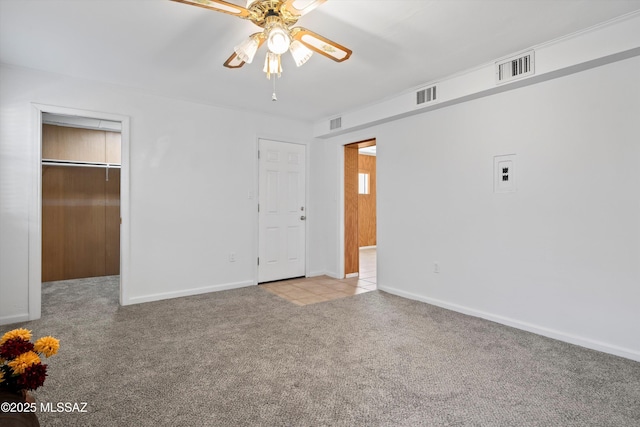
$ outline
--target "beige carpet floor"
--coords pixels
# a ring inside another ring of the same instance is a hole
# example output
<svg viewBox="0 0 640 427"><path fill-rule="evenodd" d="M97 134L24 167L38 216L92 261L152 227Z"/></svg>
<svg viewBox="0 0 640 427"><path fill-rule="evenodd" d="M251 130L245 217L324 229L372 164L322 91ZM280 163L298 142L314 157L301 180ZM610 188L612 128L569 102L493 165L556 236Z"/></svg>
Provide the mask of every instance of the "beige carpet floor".
<svg viewBox="0 0 640 427"><path fill-rule="evenodd" d="M49 375L43 387L34 394L39 402L87 402L87 413L38 413L42 426L499 426L640 426L640 363L568 344L378 291L300 307L257 287L253 287L125 307L117 305L117 277L43 284L43 315L42 320L0 327L0 333L21 325L33 330L35 336L50 334L61 339L60 353L49 361Z"/></svg>

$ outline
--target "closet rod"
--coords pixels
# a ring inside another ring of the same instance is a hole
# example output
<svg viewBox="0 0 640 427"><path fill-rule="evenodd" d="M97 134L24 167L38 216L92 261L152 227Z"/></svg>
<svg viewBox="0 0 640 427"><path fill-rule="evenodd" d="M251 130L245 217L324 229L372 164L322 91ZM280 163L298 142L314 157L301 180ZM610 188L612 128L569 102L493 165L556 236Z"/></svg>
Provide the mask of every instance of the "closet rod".
<svg viewBox="0 0 640 427"><path fill-rule="evenodd" d="M122 165L118 164L103 163L81 162L66 161L48 160L43 160L42 163L43 166L61 166L84 167L90 167L107 168L120 169Z"/></svg>

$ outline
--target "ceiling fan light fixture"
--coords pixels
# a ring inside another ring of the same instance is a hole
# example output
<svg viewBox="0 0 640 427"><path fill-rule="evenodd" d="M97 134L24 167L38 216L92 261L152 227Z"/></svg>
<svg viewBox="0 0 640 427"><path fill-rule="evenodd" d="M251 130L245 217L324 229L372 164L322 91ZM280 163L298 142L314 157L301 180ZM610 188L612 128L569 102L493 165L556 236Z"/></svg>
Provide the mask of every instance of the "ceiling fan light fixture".
<svg viewBox="0 0 640 427"><path fill-rule="evenodd" d="M291 38L289 34L289 30L280 22L278 22L271 25L267 31L267 44L269 51L275 54L281 54L285 52L289 49L291 42Z"/></svg>
<svg viewBox="0 0 640 427"><path fill-rule="evenodd" d="M276 74L280 77L282 70L280 55L271 52L267 52L265 59L265 63L263 71L266 73L268 79L270 79L272 74Z"/></svg>
<svg viewBox="0 0 640 427"><path fill-rule="evenodd" d="M294 40L291 44L289 49L296 64L299 67L306 63L313 53L313 51L309 49L305 46L298 40Z"/></svg>
<svg viewBox="0 0 640 427"><path fill-rule="evenodd" d="M252 36L242 42L234 48L234 50L238 57L243 61L247 63L251 63L256 53L259 46L259 42L255 36Z"/></svg>
<svg viewBox="0 0 640 427"><path fill-rule="evenodd" d="M246 63L251 63L260 47L266 42L268 49L263 70L269 80L273 73L280 77L282 71L281 56L289 49L297 67L301 66L307 62L314 52L337 62L342 62L348 59L353 54L351 50L322 36L302 27L294 27L299 18L327 1L325 0L243 0L246 4L246 8L239 5L240 0L171 0L179 3L183 3L232 15L249 21L261 28L260 32L254 34L234 47L234 52L223 64L226 68L235 69L240 68ZM274 88L272 100L276 102L275 83L275 77L273 81Z"/></svg>

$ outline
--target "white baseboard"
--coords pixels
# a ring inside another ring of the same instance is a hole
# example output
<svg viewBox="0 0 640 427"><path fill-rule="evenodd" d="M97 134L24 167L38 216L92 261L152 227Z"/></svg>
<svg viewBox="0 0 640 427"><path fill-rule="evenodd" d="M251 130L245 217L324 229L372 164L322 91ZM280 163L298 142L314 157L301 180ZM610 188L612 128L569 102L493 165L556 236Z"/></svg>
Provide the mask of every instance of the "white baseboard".
<svg viewBox="0 0 640 427"><path fill-rule="evenodd" d="M126 301L123 301L123 305L129 305L162 300L195 295L213 292L241 288L255 285L254 281L242 281L244 282L239 282L217 285L208 286L177 291L154 294L140 296L128 298Z"/></svg>
<svg viewBox="0 0 640 427"><path fill-rule="evenodd" d="M327 271L325 271L324 274L332 278L337 279L342 279L342 276L335 272Z"/></svg>
<svg viewBox="0 0 640 427"><path fill-rule="evenodd" d="M326 275L328 274L324 271L314 271L316 272L311 272L307 273L307 277L314 277Z"/></svg>
<svg viewBox="0 0 640 427"><path fill-rule="evenodd" d="M359 277L359 272L355 272L357 273L350 273L345 275L345 278L350 278Z"/></svg>
<svg viewBox="0 0 640 427"><path fill-rule="evenodd" d="M378 247L375 245L371 246L367 246L359 247L359 249L375 249Z"/></svg>
<svg viewBox="0 0 640 427"><path fill-rule="evenodd" d="M502 316L443 301L404 291L396 288L378 285L378 289L389 293L410 299L423 302L461 313L485 319L519 329L587 348L611 354L640 362L640 351L633 350L575 335Z"/></svg>
<svg viewBox="0 0 640 427"><path fill-rule="evenodd" d="M323 270L322 271L318 271L308 272L306 275L306 277L328 276L332 278L341 279L342 277L337 274L338 273Z"/></svg>
<svg viewBox="0 0 640 427"><path fill-rule="evenodd" d="M28 313L24 313L18 315L6 316L0 317L0 325L4 325L9 324L24 322L31 320Z"/></svg>

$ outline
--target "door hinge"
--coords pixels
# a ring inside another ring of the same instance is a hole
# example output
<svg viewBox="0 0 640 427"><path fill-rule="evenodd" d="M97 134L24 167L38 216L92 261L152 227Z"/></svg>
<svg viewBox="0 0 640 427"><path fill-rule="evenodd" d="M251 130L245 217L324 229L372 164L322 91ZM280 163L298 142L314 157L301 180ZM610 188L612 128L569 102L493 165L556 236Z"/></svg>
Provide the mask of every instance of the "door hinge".
<svg viewBox="0 0 640 427"><path fill-rule="evenodd" d="M260 212L260 205L258 202L258 212Z"/></svg>
<svg viewBox="0 0 640 427"><path fill-rule="evenodd" d="M259 260L259 256L257 259L257 265L259 265L260 264Z"/></svg>
<svg viewBox="0 0 640 427"><path fill-rule="evenodd" d="M260 150L258 150L258 159L260 159Z"/></svg>

